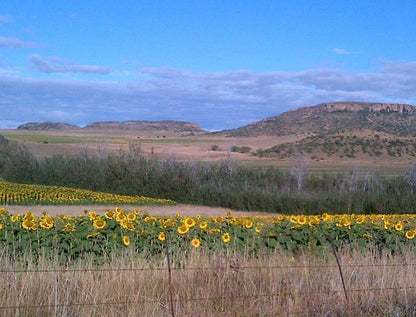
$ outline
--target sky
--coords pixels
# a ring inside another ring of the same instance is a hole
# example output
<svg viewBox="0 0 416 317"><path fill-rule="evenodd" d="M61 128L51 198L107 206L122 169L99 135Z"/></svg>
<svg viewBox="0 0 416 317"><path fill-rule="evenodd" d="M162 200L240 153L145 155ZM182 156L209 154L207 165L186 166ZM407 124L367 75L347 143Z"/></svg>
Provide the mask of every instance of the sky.
<svg viewBox="0 0 416 317"><path fill-rule="evenodd" d="M96 121L162 120L176 120L196 123L206 130L219 130L236 128L304 106L309 106L325 102L344 101L393 102L416 104L416 0L353 0L287 1L245 0L157 1L126 0L118 1L63 0L57 1L31 0L1 0L0 5L0 128L13 129L26 122L55 121L83 126Z"/></svg>

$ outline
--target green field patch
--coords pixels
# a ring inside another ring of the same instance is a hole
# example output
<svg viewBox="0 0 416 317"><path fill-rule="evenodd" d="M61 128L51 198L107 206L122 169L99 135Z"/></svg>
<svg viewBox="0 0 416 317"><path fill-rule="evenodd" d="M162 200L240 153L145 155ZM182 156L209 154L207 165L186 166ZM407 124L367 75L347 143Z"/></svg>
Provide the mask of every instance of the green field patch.
<svg viewBox="0 0 416 317"><path fill-rule="evenodd" d="M61 144L82 143L106 143L123 144L127 144L130 140L126 138L110 137L100 137L78 136L71 136L49 135L44 135L22 134L13 134L7 135L6 133L2 133L9 139L15 141L27 142L48 143L52 143L56 144L63 143Z"/></svg>

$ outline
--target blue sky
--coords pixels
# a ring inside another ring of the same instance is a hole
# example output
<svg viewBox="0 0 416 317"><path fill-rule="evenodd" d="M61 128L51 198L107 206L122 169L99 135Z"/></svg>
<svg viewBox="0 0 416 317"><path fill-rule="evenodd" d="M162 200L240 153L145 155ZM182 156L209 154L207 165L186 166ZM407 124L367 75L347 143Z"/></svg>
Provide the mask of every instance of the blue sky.
<svg viewBox="0 0 416 317"><path fill-rule="evenodd" d="M0 6L0 128L13 128L30 121L55 121L83 125L98 121L153 120L176 120L193 122L208 130L236 128L302 106L334 101L356 101L416 103L416 1L363 0L359 1L265 1L261 0L241 1L138 1L87 1L2 0Z"/></svg>

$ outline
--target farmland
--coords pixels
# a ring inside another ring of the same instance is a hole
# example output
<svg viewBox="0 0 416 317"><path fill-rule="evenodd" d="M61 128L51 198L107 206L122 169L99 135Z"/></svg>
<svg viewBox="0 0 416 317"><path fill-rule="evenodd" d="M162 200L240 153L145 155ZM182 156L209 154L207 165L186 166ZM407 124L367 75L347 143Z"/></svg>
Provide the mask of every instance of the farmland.
<svg viewBox="0 0 416 317"><path fill-rule="evenodd" d="M135 315L138 309L146 316L161 316L206 314L224 316L274 315L280 310L284 316L309 315L344 315L353 314L365 316L402 314L408 316L415 307L410 299L413 295L414 257L416 221L414 214L396 213L385 214L323 213L308 214L272 213L260 215L225 212L212 216L202 213L197 206L186 215L181 215L181 205L174 205L175 201L138 195L130 196L66 187L15 183L2 181L0 196L3 200L0 235L2 246L0 256L2 284L12 286L0 294L2 315L41 316L71 315L94 316L108 315L119 316ZM97 173L81 155L82 161L72 161L87 181L88 187L93 184L86 171L91 170L103 178L106 173ZM145 210L149 205L170 206L176 210L175 214L154 215ZM117 166L123 166L124 162L154 162L135 155L135 151L123 154ZM345 294L339 273L338 260L347 281ZM168 162L162 167L180 171L178 163ZM116 203L124 204L128 209L104 207ZM52 170L63 172L66 167L62 166ZM18 206L22 212L8 212ZM84 170L78 162L84 162L88 168ZM93 210L102 204L100 212ZM130 188L134 184L122 183ZM44 210L54 210L52 215ZM234 165L223 165L230 169ZM70 208L72 215L66 213Z"/></svg>
<svg viewBox="0 0 416 317"><path fill-rule="evenodd" d="M84 128L53 123L29 124L23 129L1 131L0 144L0 275L0 281L7 286L0 294L0 314L7 316L103 316L135 316L139 310L144 316L300 316L413 316L415 309L416 175L414 144L413 124L413 114L405 106L371 105L368 111L363 111L364 104L353 104L357 109L350 112L337 109L345 105L335 104L306 108L231 131L208 133L189 123L155 122L96 123ZM344 117L358 121L345 126ZM398 110L407 110L404 120ZM389 124L391 118L397 119L397 125ZM344 124L340 129L334 123Z"/></svg>
<svg viewBox="0 0 416 317"><path fill-rule="evenodd" d="M69 315L98 316L105 314L116 316L134 315L138 308L145 316L170 316L174 314L194 316L196 312L212 315L231 316L274 315L280 311L283 316L311 315L315 316L356 314L365 316L401 314L406 317L415 308L412 303L415 268L412 255L415 247L416 219L415 214L336 214L296 215L284 214L256 215L235 215L230 211L222 215L198 215L198 207L194 207L195 216L174 215L157 216L150 214L139 205L127 211L120 208L108 208L101 213L90 209L73 216L65 215L65 206L57 207L60 212L53 216L46 213L36 214L30 211L33 206L26 206L25 213L10 213L6 205L0 209L1 270L0 279L3 285L12 285L7 291L0 292L2 315L41 316ZM1 190L18 204L20 198L6 194L18 190L22 192L37 191L47 198L52 189L57 193L68 193L68 188L26 185L7 183ZM86 194L79 189L71 193L76 203L85 204ZM102 203L102 192L88 197L87 203ZM342 285L338 269L346 276L346 290ZM38 206L51 206L49 201L37 200ZM161 205L171 202L157 201ZM97 201L89 197L100 197Z"/></svg>

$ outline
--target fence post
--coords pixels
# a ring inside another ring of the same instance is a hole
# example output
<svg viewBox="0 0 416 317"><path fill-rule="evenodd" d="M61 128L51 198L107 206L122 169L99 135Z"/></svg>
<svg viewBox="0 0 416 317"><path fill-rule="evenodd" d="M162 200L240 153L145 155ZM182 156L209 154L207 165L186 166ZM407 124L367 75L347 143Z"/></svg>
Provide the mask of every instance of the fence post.
<svg viewBox="0 0 416 317"><path fill-rule="evenodd" d="M168 240L168 236L165 231L164 233L165 235L165 248L167 261L168 271L168 286L169 290L170 302L171 313L172 317L175 317L175 314L173 301L172 282L172 276L170 262L169 249Z"/></svg>
<svg viewBox="0 0 416 317"><path fill-rule="evenodd" d="M330 236L328 239L330 242L334 256L336 260L337 265L339 270L340 275L344 293L345 295L347 306L349 303L349 299L345 283L342 270L341 267L340 261L337 254L335 244L334 246L333 240Z"/></svg>

